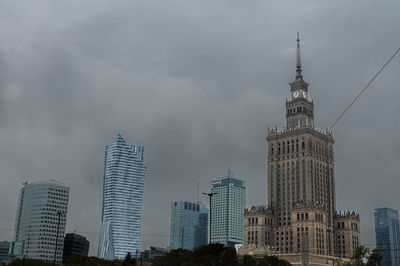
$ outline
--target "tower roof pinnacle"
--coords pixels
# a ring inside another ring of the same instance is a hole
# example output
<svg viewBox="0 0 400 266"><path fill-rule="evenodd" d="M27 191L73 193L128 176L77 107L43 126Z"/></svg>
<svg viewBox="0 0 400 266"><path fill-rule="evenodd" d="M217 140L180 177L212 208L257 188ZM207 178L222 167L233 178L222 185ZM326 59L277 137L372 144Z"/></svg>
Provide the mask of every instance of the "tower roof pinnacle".
<svg viewBox="0 0 400 266"><path fill-rule="evenodd" d="M296 80L301 79L302 79L302 71L301 60L300 47L300 43L299 32L297 32L297 49L296 72Z"/></svg>

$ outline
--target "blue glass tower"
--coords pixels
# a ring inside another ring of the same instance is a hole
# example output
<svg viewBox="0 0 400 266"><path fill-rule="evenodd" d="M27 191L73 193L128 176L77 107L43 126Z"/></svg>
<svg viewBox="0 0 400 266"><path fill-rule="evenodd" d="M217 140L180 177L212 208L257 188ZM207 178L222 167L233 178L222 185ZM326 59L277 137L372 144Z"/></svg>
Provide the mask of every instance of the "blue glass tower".
<svg viewBox="0 0 400 266"><path fill-rule="evenodd" d="M233 248L237 244L243 244L244 224L244 213L246 205L246 189L245 182L236 178L230 177L231 172L228 172L228 177L220 178L212 181L212 187L211 192L216 194L212 197L211 204L211 243L220 243Z"/></svg>
<svg viewBox="0 0 400 266"><path fill-rule="evenodd" d="M397 211L389 208L378 208L374 210L375 226L376 241L376 245L379 251L383 258L382 261L381 266L400 266L400 238L399 217Z"/></svg>
<svg viewBox="0 0 400 266"><path fill-rule="evenodd" d="M113 141L111 145L106 146L105 153L105 162L103 192L102 222L99 242L98 257L108 259L123 259L129 251L133 257L140 253L141 241L140 235L141 227L141 214L144 185L144 181L147 169L144 163L144 147L127 144L119 133Z"/></svg>
<svg viewBox="0 0 400 266"><path fill-rule="evenodd" d="M182 202L173 202L171 205L171 213L170 236L170 249L176 249L181 248L191 250L198 246L207 244L208 224L208 209L203 207L198 203L185 202L181 201Z"/></svg>

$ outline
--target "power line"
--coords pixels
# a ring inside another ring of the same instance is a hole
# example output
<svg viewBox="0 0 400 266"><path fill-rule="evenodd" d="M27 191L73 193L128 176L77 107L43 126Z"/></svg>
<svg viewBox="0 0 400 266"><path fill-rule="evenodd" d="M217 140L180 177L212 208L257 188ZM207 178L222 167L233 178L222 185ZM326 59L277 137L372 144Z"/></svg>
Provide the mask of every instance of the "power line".
<svg viewBox="0 0 400 266"><path fill-rule="evenodd" d="M344 115L357 100L364 92L369 86L384 69L396 55L400 50L400 48L398 48L395 52L380 69L367 84L355 98L350 104L343 112L334 122L331 126L330 129L331 131L336 124Z"/></svg>

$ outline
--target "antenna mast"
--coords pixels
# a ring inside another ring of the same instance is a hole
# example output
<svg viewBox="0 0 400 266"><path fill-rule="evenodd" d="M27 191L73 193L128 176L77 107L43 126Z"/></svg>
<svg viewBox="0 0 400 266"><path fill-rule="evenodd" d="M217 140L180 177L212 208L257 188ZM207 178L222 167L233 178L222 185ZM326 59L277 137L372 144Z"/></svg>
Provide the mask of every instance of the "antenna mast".
<svg viewBox="0 0 400 266"><path fill-rule="evenodd" d="M199 203L199 187L200 183L198 181L197 183L197 192L196 199L196 203Z"/></svg>

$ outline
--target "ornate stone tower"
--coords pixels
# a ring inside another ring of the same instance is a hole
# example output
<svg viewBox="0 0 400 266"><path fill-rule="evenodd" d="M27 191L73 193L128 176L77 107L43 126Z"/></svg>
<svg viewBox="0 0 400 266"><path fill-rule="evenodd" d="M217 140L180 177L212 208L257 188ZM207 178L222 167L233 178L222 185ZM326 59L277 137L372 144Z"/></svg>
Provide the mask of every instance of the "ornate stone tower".
<svg viewBox="0 0 400 266"><path fill-rule="evenodd" d="M268 172L267 176L268 196L268 207L248 209L245 213L245 247L238 254L251 253L261 255L266 253L277 255L292 262L310 265L319 265L332 264L332 256L351 257L353 249L359 244L359 218L355 213L344 215L336 213L334 158L333 146L334 140L331 132L327 130L323 132L316 129L314 122L314 103L310 100L308 88L309 84L303 80L300 52L300 39L297 33L297 59L295 80L290 85L290 97L286 102L286 127L280 131L276 129L268 130Z"/></svg>
<svg viewBox="0 0 400 266"><path fill-rule="evenodd" d="M313 250L319 253L328 255L333 253L333 220L335 212L334 162L333 149L334 140L330 132L319 132L314 125L314 103L309 99L308 90L308 83L303 80L300 53L300 44L299 35L297 35L297 60L295 80L290 85L290 98L286 102L286 128L279 132L271 129L268 133L268 203L274 212L277 223L276 238L276 244L281 252L296 252L303 249L304 241L302 237L308 236L308 249ZM312 228L303 224L299 225L298 221L310 221L315 218ZM310 235L311 231L319 231L324 230L318 238ZM317 214L321 214L321 219L316 220ZM286 235L291 236L286 241ZM281 238L282 232L285 237Z"/></svg>
<svg viewBox="0 0 400 266"><path fill-rule="evenodd" d="M295 79L290 85L291 88L290 93L290 99L286 103L286 116L287 122L286 124L288 129L294 129L298 127L308 126L309 124L312 128L314 125L314 106L313 102L308 100L308 86L310 85L303 80L302 71L300 52L300 44L299 33L297 36L297 54L296 75Z"/></svg>

